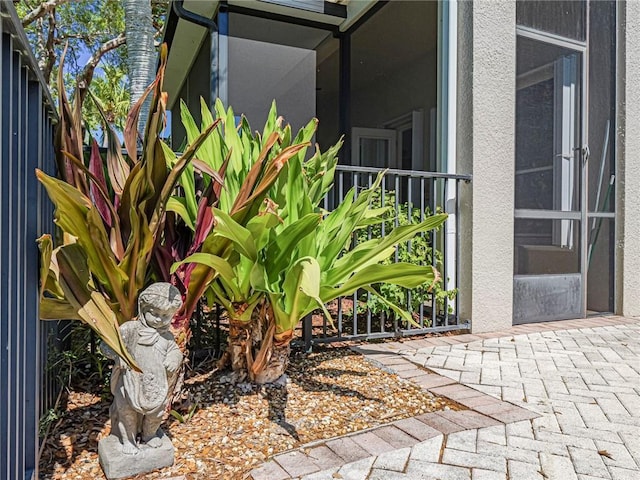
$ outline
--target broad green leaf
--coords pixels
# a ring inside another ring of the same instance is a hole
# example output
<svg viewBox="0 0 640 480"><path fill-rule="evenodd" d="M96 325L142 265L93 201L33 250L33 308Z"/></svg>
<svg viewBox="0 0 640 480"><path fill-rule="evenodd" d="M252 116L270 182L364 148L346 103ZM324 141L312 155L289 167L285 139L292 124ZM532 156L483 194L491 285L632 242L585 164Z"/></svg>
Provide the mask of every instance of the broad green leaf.
<svg viewBox="0 0 640 480"><path fill-rule="evenodd" d="M216 129L203 143L197 155L200 159L209 165L212 170L216 171L220 171L226 155L222 148L219 129ZM214 123L214 120L208 105L206 101L201 96L200 100L201 112L201 120L202 118L201 129L203 130L210 125Z"/></svg>
<svg viewBox="0 0 640 480"><path fill-rule="evenodd" d="M42 299L46 286L49 275L50 268L53 249L53 245L51 235L45 234L38 238L37 241L40 252L40 263L39 274L40 281L39 298Z"/></svg>
<svg viewBox="0 0 640 480"><path fill-rule="evenodd" d="M245 256L241 256L239 262L235 265L238 293L237 298L242 297L246 298L250 296L251 292L251 274L255 262Z"/></svg>
<svg viewBox="0 0 640 480"><path fill-rule="evenodd" d="M279 224L280 220L274 213L268 212L262 212L249 220L246 227L251 233L258 251L262 250L266 245L269 239L269 235L272 229Z"/></svg>
<svg viewBox="0 0 640 480"><path fill-rule="evenodd" d="M174 273L181 264L196 263L210 267L213 270L219 275L223 276L230 281L235 278L235 274L230 264L224 259L215 255L204 253L194 253L183 260L179 262L174 263L171 268L171 273Z"/></svg>
<svg viewBox="0 0 640 480"><path fill-rule="evenodd" d="M186 206L186 201L184 197L171 197L167 202L166 210L171 211L179 215L188 227L193 231L195 231L195 226Z"/></svg>
<svg viewBox="0 0 640 480"><path fill-rule="evenodd" d="M417 327L421 326L415 321L410 313L396 305L388 300L382 295L377 292L371 287L363 287L366 291L375 296L384 304L399 316L409 323L410 323Z"/></svg>
<svg viewBox="0 0 640 480"><path fill-rule="evenodd" d="M179 178L180 185L183 189L182 202L185 208L185 211L189 217L189 222L185 221L185 223L193 225L197 216L197 211L198 209L196 195L194 173L194 168L190 161L185 167ZM169 146L162 142L161 144L169 169L173 169L179 160Z"/></svg>
<svg viewBox="0 0 640 480"><path fill-rule="evenodd" d="M316 303L323 303L319 301L320 281L320 268L316 260L310 257L306 257L299 260L286 272L282 288L284 294L283 301L283 311L286 312L288 319L284 325L278 325L285 331L293 329L304 315L304 313L309 311L310 307Z"/></svg>
<svg viewBox="0 0 640 480"><path fill-rule="evenodd" d="M193 143L198 136L199 136L201 132L196 123L187 106L185 101L182 98L180 101L180 108L181 120L186 132L187 140L187 144Z"/></svg>
<svg viewBox="0 0 640 480"><path fill-rule="evenodd" d="M409 240L418 233L428 231L438 227L446 220L448 214L440 214L429 217L421 223L397 227L388 235L379 239L377 243L377 248L370 248L366 252L356 249L347 253L335 263L335 267L328 272L326 279L327 283L335 285L341 282L349 272L357 271L370 263L373 258L376 258L379 252L394 246L401 242Z"/></svg>
<svg viewBox="0 0 640 480"><path fill-rule="evenodd" d="M61 247L57 253L57 258L60 274L59 280L66 299L81 320L94 330L102 340L124 360L127 365L137 371L141 371L134 359L126 349L118 328L118 322L114 313L102 294L89 288L89 271L87 263L87 258L82 248L78 243Z"/></svg>
<svg viewBox="0 0 640 480"><path fill-rule="evenodd" d="M254 290L266 293L270 291L268 284L268 280L267 273L263 264L259 262L254 263L254 264L250 274L250 278L251 286Z"/></svg>
<svg viewBox="0 0 640 480"><path fill-rule="evenodd" d="M395 246L389 246L385 248L380 248L380 239L376 238L368 241L356 246L355 248L347 252L339 259L335 263L335 267L326 271L325 277L327 284L334 285L340 284L347 280L350 275L370 265L377 264L390 258L395 251Z"/></svg>
<svg viewBox="0 0 640 480"><path fill-rule="evenodd" d="M380 283L389 283L401 286L407 288L413 288L426 282L433 282L435 277L431 266L420 266L407 263L395 263L391 264L376 264L366 267L355 273L345 282L341 286L334 287L329 283L325 283L321 289L320 297L326 303L340 296L345 296L353 293L358 289L370 285Z"/></svg>
<svg viewBox="0 0 640 480"><path fill-rule="evenodd" d="M216 208L213 208L214 215L217 223L213 230L213 235L220 236L231 240L241 254L254 261L257 259L257 252L255 244L252 237L251 232L238 223L226 213Z"/></svg>
<svg viewBox="0 0 640 480"><path fill-rule="evenodd" d="M317 307L320 307L329 321L333 326L333 320L330 313L328 311L325 304L320 297L321 273L320 266L317 261L317 260L311 257L306 257L301 259L302 271L301 279L299 287L301 292L314 301ZM310 312L309 305L306 310L301 312L297 312L298 317L300 318Z"/></svg>
<svg viewBox="0 0 640 480"><path fill-rule="evenodd" d="M266 262L268 275L271 280L289 265L295 261L294 253L297 247L304 238L314 232L321 219L321 214L311 213L292 223L281 232L277 234L273 240L266 248Z"/></svg>
<svg viewBox="0 0 640 480"><path fill-rule="evenodd" d="M277 112L276 103L273 99L270 109L263 131L262 139L270 138L268 137L275 131L277 124Z"/></svg>
<svg viewBox="0 0 640 480"><path fill-rule="evenodd" d="M39 310L39 320L83 320L76 308L74 308L66 299L42 297L40 301Z"/></svg>

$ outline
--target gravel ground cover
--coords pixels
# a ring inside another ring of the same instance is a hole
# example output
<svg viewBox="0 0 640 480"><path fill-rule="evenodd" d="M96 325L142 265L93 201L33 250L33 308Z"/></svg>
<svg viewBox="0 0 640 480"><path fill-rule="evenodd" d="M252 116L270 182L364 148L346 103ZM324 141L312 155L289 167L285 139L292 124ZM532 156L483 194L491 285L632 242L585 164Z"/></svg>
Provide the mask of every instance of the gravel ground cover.
<svg viewBox="0 0 640 480"><path fill-rule="evenodd" d="M286 384L262 387L245 384L232 385L226 381L224 372L192 373L185 383L189 401L179 409L182 418L169 417L163 428L172 437L176 452L176 461L173 467L135 477L149 479L173 477L183 475L188 479L244 478L250 470L274 454L291 449L312 441L334 437L387 423L398 419L444 409L457 409L456 405L422 390L415 385L375 366L347 348L328 348L311 354L295 356L289 368ZM43 448L40 464L40 477L44 479L104 479L97 457L97 442L109 433L108 408L111 399L104 401L97 395L73 390L69 395L65 413L53 428Z"/></svg>

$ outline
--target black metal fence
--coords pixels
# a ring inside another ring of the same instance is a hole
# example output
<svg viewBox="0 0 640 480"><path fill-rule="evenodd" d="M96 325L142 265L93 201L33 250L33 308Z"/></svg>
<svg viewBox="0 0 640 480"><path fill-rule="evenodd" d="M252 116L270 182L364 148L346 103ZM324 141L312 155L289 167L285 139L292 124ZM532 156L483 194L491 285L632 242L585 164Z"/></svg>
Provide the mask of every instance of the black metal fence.
<svg viewBox="0 0 640 480"><path fill-rule="evenodd" d="M413 314L413 324L404 321L386 307L375 295L362 291L334 302L329 308L335 321L333 326L320 314L307 317L303 323L302 336L307 347L314 342L329 342L353 339L371 339L439 332L469 328L469 324L458 321L459 244L459 183L471 181L471 176L406 170L387 170L382 180L374 200L378 207L386 207L389 220L377 226L369 227L354 235L352 247L375 236L385 236L397 226L423 221L428 214L444 212L450 215L443 228L425 233L406 245L397 247L392 261L403 261L432 266L437 269L443 280L432 289L424 288L408 290L397 287L381 287L380 294L388 300L402 305ZM324 208L332 208L343 200L349 189L355 186L355 196L362 189L372 186L381 170L367 167L338 166L334 188L325 199Z"/></svg>
<svg viewBox="0 0 640 480"><path fill-rule="evenodd" d="M55 171L52 143L52 123L55 118L53 103L30 49L24 32L11 2L0 1L0 274L0 479L36 478L37 474L38 430L39 413L50 407L55 398L57 386L46 375L47 340L56 336L56 324L43 324L38 319L38 252L35 240L43 231L52 232L52 207L33 173L36 167L48 172Z"/></svg>

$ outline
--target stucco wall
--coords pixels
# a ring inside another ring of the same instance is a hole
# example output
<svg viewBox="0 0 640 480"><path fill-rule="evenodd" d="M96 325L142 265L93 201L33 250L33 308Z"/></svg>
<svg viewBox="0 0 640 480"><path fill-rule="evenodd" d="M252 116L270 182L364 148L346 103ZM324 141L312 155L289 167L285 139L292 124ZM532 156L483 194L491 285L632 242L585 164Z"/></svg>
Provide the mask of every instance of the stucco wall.
<svg viewBox="0 0 640 480"><path fill-rule="evenodd" d="M626 2L619 4L619 8L626 8L623 16L627 17L622 30L621 60L625 62L619 78L620 118L618 133L619 156L618 161L618 241L617 245L618 287L617 313L632 316L640 316L640 134L640 70L640 2Z"/></svg>
<svg viewBox="0 0 640 480"><path fill-rule="evenodd" d="M508 328L512 325L513 277L514 139L515 123L515 2L459 2L459 66L458 99L458 159L460 172L473 174L472 185L461 190L462 211L461 218L462 255L461 288L461 315L472 319L472 331L477 333Z"/></svg>

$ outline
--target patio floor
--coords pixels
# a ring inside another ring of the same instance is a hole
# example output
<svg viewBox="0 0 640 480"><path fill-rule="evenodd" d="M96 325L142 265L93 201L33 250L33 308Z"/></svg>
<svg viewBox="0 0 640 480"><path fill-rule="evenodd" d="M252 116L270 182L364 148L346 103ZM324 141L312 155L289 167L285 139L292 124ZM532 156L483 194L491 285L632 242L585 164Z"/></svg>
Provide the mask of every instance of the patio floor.
<svg viewBox="0 0 640 480"><path fill-rule="evenodd" d="M439 412L396 422L390 425L311 445L278 456L251 473L255 480L384 479L546 480L640 479L640 319L611 316L519 326L497 333L443 337L361 346L357 350L386 368L436 394L447 397L465 406L468 410Z"/></svg>

